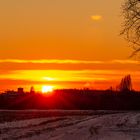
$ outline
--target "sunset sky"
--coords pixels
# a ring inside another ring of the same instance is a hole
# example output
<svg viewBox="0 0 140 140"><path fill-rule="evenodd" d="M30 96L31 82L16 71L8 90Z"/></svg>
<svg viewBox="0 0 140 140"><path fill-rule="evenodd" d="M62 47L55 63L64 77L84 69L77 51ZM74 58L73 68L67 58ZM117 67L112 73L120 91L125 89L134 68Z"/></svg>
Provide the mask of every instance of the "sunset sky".
<svg viewBox="0 0 140 140"><path fill-rule="evenodd" d="M30 86L34 86L36 90L41 90L42 85L54 86L54 88L84 88L86 87L96 89L106 89L111 86L115 87L120 82L121 78L128 74L132 75L133 88L140 89L140 61L133 59L129 59L132 49L122 36L119 35L123 21L123 17L121 13L121 6L124 0L63 0L1 0L0 3L0 90L15 89L18 87L23 87L27 90L29 90Z"/></svg>

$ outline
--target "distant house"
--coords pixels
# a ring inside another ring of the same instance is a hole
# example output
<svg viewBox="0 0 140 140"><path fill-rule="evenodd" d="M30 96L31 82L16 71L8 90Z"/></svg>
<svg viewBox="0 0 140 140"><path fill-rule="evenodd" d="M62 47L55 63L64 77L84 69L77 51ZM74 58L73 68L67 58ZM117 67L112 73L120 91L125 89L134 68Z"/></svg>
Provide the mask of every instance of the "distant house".
<svg viewBox="0 0 140 140"><path fill-rule="evenodd" d="M18 88L18 93L20 94L24 93L24 89L22 88Z"/></svg>

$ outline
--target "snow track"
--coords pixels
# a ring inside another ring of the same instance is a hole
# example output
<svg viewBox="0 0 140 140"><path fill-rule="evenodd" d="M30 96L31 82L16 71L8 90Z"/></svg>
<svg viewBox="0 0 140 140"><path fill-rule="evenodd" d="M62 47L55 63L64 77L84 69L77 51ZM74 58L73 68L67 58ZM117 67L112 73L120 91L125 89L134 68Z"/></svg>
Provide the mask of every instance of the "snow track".
<svg viewBox="0 0 140 140"><path fill-rule="evenodd" d="M27 119L7 122L1 122L0 125L0 139L5 140L140 140L140 113L138 112L119 112L114 114L113 111L112 113L100 114L95 113L95 115L90 115L60 116L48 117Z"/></svg>

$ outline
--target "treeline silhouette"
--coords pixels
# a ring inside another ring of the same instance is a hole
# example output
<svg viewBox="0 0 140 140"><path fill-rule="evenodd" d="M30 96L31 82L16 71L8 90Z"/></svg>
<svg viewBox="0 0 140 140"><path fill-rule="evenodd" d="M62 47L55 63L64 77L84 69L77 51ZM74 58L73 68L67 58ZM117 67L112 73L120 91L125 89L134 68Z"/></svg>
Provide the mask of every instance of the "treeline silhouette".
<svg viewBox="0 0 140 140"><path fill-rule="evenodd" d="M123 91L102 90L93 90L85 89L81 90L73 89L63 89L61 90L55 90L53 93L45 95L33 92L29 93L12 93L0 94L0 109L51 109L56 109L77 110L91 110L89 109L96 110L139 110L140 108L140 92L132 91L127 91L129 90Z"/></svg>

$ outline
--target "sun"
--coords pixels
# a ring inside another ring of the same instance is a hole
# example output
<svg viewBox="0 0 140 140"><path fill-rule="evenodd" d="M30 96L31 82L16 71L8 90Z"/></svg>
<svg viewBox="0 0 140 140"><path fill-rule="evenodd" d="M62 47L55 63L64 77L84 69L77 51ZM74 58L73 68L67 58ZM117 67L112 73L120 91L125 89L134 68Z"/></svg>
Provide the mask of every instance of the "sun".
<svg viewBox="0 0 140 140"><path fill-rule="evenodd" d="M53 92L53 86L42 86L42 93L48 93Z"/></svg>

